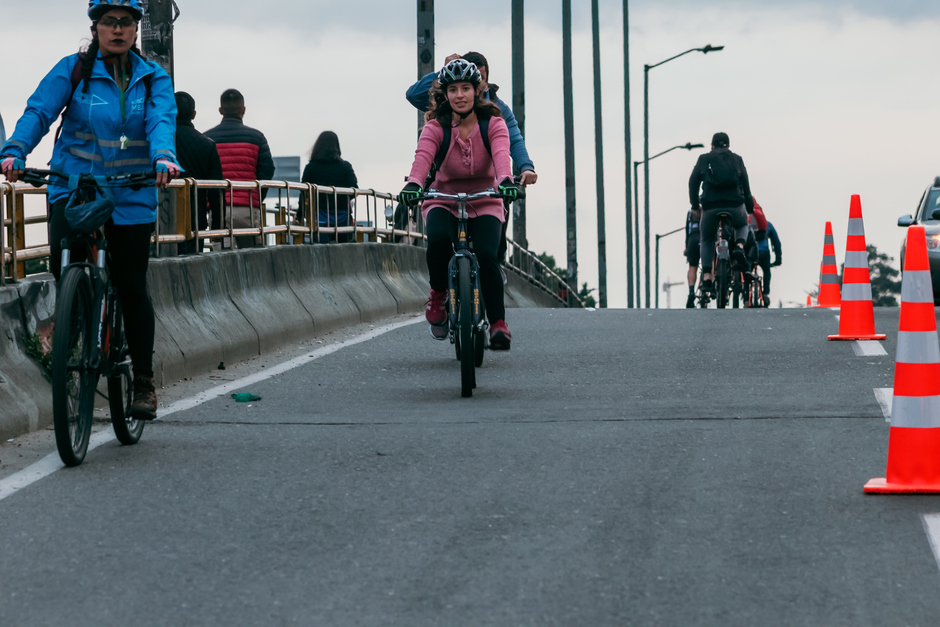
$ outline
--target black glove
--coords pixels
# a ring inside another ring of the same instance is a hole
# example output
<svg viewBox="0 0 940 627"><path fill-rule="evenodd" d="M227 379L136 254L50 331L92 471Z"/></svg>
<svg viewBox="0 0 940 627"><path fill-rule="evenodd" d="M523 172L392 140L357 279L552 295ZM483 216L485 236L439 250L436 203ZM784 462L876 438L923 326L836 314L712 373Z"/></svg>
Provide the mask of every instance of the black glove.
<svg viewBox="0 0 940 627"><path fill-rule="evenodd" d="M780 256L777 256L771 265L772 267L776 267L781 265L782 264L782 260Z"/></svg>
<svg viewBox="0 0 940 627"><path fill-rule="evenodd" d="M417 204L418 199L422 192L421 188L417 183L409 182L398 195L398 200L401 204L409 207Z"/></svg>
<svg viewBox="0 0 940 627"><path fill-rule="evenodd" d="M515 202L521 195L519 186L509 178L505 178L499 185L499 191L507 202Z"/></svg>
<svg viewBox="0 0 940 627"><path fill-rule="evenodd" d="M762 241L766 239L767 235L767 233L765 229L758 229L757 231L756 229L755 237L757 241Z"/></svg>

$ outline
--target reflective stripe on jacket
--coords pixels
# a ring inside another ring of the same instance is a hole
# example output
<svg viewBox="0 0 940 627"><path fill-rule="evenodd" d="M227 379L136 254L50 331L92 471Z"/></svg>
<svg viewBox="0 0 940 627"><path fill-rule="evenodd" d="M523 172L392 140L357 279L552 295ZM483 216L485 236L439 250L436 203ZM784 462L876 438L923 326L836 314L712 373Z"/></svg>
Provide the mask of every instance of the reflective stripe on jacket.
<svg viewBox="0 0 940 627"><path fill-rule="evenodd" d="M131 80L125 95L125 114L122 120L119 88L99 56L93 67L88 93L83 93L84 79L75 88L61 134L54 148L51 164L52 169L71 174L87 173L101 175L152 170L157 160L166 159L175 163L176 104L171 79L162 69L131 52ZM46 76L28 102L26 110L0 153L15 155L25 160L46 134L66 106L72 90L71 75L80 55L75 54L61 60ZM134 191L126 187L107 190L114 197L116 208L112 218L116 224L144 224L156 221L157 192L153 187ZM49 202L66 197L69 190L58 185L50 185ZM146 87L143 76L151 74L151 101L145 103Z"/></svg>

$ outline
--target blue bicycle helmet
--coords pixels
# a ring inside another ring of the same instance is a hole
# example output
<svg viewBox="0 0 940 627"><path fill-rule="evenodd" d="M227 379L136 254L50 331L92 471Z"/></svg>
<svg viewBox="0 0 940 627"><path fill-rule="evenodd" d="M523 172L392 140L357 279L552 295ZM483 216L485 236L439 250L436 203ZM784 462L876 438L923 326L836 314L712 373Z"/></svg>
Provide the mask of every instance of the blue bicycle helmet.
<svg viewBox="0 0 940 627"><path fill-rule="evenodd" d="M88 9L88 15L93 21L97 21L107 12L114 9L126 9L132 14L135 20L139 22L142 18L143 14L143 10L139 0L89 0Z"/></svg>

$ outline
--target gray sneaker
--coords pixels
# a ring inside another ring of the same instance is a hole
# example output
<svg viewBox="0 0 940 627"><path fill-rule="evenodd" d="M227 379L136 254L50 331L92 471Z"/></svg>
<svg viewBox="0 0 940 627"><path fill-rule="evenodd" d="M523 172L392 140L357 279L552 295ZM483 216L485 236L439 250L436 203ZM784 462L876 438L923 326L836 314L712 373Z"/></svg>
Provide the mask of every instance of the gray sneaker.
<svg viewBox="0 0 940 627"><path fill-rule="evenodd" d="M437 340L442 341L447 339L449 335L449 325L445 324L439 325L429 325L430 334L433 338Z"/></svg>

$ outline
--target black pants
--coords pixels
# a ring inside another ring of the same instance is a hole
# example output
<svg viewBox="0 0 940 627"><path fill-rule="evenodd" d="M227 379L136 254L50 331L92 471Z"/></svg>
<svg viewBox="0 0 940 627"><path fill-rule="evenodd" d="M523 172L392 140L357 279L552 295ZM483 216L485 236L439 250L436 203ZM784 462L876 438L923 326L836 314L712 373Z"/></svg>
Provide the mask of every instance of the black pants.
<svg viewBox="0 0 940 627"><path fill-rule="evenodd" d="M153 224L117 225L110 221L105 225L105 235L110 253L110 267L112 279L122 306L125 331L135 376L153 377L152 357L155 331L154 311L148 292L146 279L150 253L150 246ZM61 269L62 239L72 234L63 213L67 200L63 198L53 204L49 221L51 257L50 264L54 276L58 281Z"/></svg>
<svg viewBox="0 0 940 627"><path fill-rule="evenodd" d="M497 254L501 237L503 223L493 216L482 216L468 220L469 233L480 268L481 288L489 323L505 319L504 292ZM427 217L427 251L426 256L430 279L431 288L437 291L446 290L448 265L453 254L458 220L451 212L439 207L431 210Z"/></svg>
<svg viewBox="0 0 940 627"><path fill-rule="evenodd" d="M763 275L763 289L764 295L768 295L770 293L771 273L771 255L769 250L765 251L760 251L759 256L759 262Z"/></svg>

